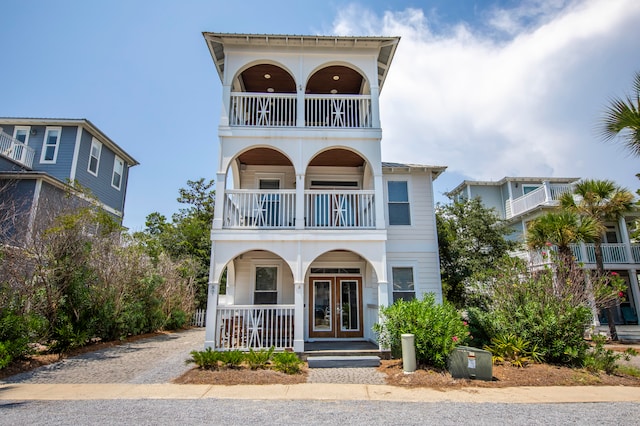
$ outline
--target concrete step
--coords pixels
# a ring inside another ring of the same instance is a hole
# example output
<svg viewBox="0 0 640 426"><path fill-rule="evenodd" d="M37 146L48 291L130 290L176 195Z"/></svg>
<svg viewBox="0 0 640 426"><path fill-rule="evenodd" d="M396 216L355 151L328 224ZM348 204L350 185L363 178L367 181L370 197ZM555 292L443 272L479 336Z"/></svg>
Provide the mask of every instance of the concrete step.
<svg viewBox="0 0 640 426"><path fill-rule="evenodd" d="M307 361L309 368L350 368L373 367L378 367L380 364L380 358L377 356L308 356Z"/></svg>

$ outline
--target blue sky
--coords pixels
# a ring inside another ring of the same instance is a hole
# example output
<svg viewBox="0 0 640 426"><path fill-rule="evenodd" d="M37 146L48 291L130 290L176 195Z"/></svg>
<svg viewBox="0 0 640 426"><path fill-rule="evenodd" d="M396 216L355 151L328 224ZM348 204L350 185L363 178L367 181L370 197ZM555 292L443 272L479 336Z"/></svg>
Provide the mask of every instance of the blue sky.
<svg viewBox="0 0 640 426"><path fill-rule="evenodd" d="M156 210L169 217L180 208L175 198L188 179L213 178L217 167L217 128L221 99L220 83L201 32L402 36L400 44L382 94L383 160L443 165L449 170L435 182L436 200L466 178L494 180L507 176L552 176L609 178L634 190L640 186L638 162L617 145L600 143L594 128L610 96L621 96L630 89L634 71L640 70L640 4L637 0L411 1L290 1L136 0L84 1L4 0L0 20L0 47L4 61L0 75L0 117L88 118L142 164L131 170L124 223L133 230L143 229L146 215Z"/></svg>

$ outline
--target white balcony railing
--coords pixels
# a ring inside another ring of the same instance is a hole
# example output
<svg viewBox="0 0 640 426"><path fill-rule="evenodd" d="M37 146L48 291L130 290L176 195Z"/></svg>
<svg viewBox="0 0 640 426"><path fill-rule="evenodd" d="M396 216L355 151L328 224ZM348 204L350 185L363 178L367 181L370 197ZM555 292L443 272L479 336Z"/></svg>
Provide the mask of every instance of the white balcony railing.
<svg viewBox="0 0 640 426"><path fill-rule="evenodd" d="M568 184L553 184L543 183L543 185L536 189L520 197L507 201L506 206L506 218L510 218L526 212L535 208L541 205L557 205L558 200L562 197L563 194L572 191L572 185ZM550 190L547 192L546 187Z"/></svg>
<svg viewBox="0 0 640 426"><path fill-rule="evenodd" d="M640 263L640 245L636 244L632 244L631 247L633 258L634 263Z"/></svg>
<svg viewBox="0 0 640 426"><path fill-rule="evenodd" d="M255 126L278 127L291 127L296 126L296 94L272 94L250 93L231 93L230 126Z"/></svg>
<svg viewBox="0 0 640 426"><path fill-rule="evenodd" d="M318 190L306 190L305 195L305 227L318 229L363 228L375 228L375 214L374 191L340 191Z"/></svg>
<svg viewBox="0 0 640 426"><path fill-rule="evenodd" d="M233 92L230 99L229 122L231 126L267 127L295 127L297 123L297 98L295 94L276 94ZM306 95L304 99L305 117L304 127L338 128L372 128L371 99L370 95Z"/></svg>
<svg viewBox="0 0 640 426"><path fill-rule="evenodd" d="M631 244L630 247L633 258L629 258L626 245L623 243L604 243L601 245L604 265L640 263L640 244ZM591 242L583 245L577 244L571 245L572 253L577 262L585 264L596 264L595 253L595 246ZM541 251L522 251L512 252L511 255L522 259L529 262L533 266L540 266L550 262L549 250ZM556 248L552 247L551 250L556 252Z"/></svg>
<svg viewBox="0 0 640 426"><path fill-rule="evenodd" d="M305 118L307 127L351 128L368 128L372 127L371 113L371 97L364 95L307 95L305 98Z"/></svg>
<svg viewBox="0 0 640 426"><path fill-rule="evenodd" d="M28 168L32 168L35 151L34 149L24 144L5 133L0 131L0 155L9 158L22 165Z"/></svg>
<svg viewBox="0 0 640 426"><path fill-rule="evenodd" d="M229 305L227 306L218 306L216 312L216 331L214 349L221 350L244 350L274 347L277 350L293 349L294 331L294 305Z"/></svg>
<svg viewBox="0 0 640 426"><path fill-rule="evenodd" d="M224 206L224 228L253 228L257 229L280 228L295 228L295 190L280 190L276 191L260 190L244 190L226 190Z"/></svg>

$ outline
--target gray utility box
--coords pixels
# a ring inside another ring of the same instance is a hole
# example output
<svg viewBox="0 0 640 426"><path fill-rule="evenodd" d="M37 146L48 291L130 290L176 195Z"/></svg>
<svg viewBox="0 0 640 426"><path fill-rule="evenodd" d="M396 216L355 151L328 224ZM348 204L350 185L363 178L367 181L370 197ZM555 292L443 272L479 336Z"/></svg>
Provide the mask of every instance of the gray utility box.
<svg viewBox="0 0 640 426"><path fill-rule="evenodd" d="M488 351L476 348L464 346L457 346L449 357L449 371L453 378L457 378L476 379L488 381L492 381L492 354Z"/></svg>

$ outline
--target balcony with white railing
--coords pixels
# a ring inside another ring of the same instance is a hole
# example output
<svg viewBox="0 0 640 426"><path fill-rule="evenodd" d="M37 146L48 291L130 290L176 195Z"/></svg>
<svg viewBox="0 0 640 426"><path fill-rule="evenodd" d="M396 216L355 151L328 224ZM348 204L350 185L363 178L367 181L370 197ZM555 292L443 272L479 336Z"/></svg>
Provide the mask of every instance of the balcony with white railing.
<svg viewBox="0 0 640 426"><path fill-rule="evenodd" d="M569 184L551 184L544 182L542 186L518 198L507 200L505 210L507 219L520 215L542 205L552 206L557 205L559 200L563 194L572 191L572 186Z"/></svg>
<svg viewBox="0 0 640 426"><path fill-rule="evenodd" d="M604 265L619 265L640 263L640 244L631 244L628 248L625 243L603 243L601 246ZM550 250L542 251L523 251L513 252L511 256L518 257L528 262L533 266L539 266L550 263L551 259L550 255L550 251L556 251L556 247L551 247ZM595 245L592 243L574 244L570 246L573 255L577 262L587 265L596 263L595 250ZM631 258L628 253L631 253Z"/></svg>
<svg viewBox="0 0 640 426"><path fill-rule="evenodd" d="M294 331L294 305L231 305L223 306L219 305L216 309L216 331L214 345L215 350L244 350L274 347L277 350L293 349Z"/></svg>
<svg viewBox="0 0 640 426"><path fill-rule="evenodd" d="M35 151L34 149L13 138L13 137L1 131L0 132L0 155L10 159L21 165L30 169L32 168Z"/></svg>
<svg viewBox="0 0 640 426"><path fill-rule="evenodd" d="M230 106L229 125L236 127L300 127L323 128L373 128L371 105L371 97L367 95L314 95L308 94L304 96L304 115L299 118L297 109L298 99L296 94L280 94L233 92L230 98Z"/></svg>
<svg viewBox="0 0 640 426"><path fill-rule="evenodd" d="M223 229L295 229L296 215L296 190L264 190L230 189L225 191ZM375 229L375 207L374 198L375 190L305 190L304 199L303 223L305 229Z"/></svg>

